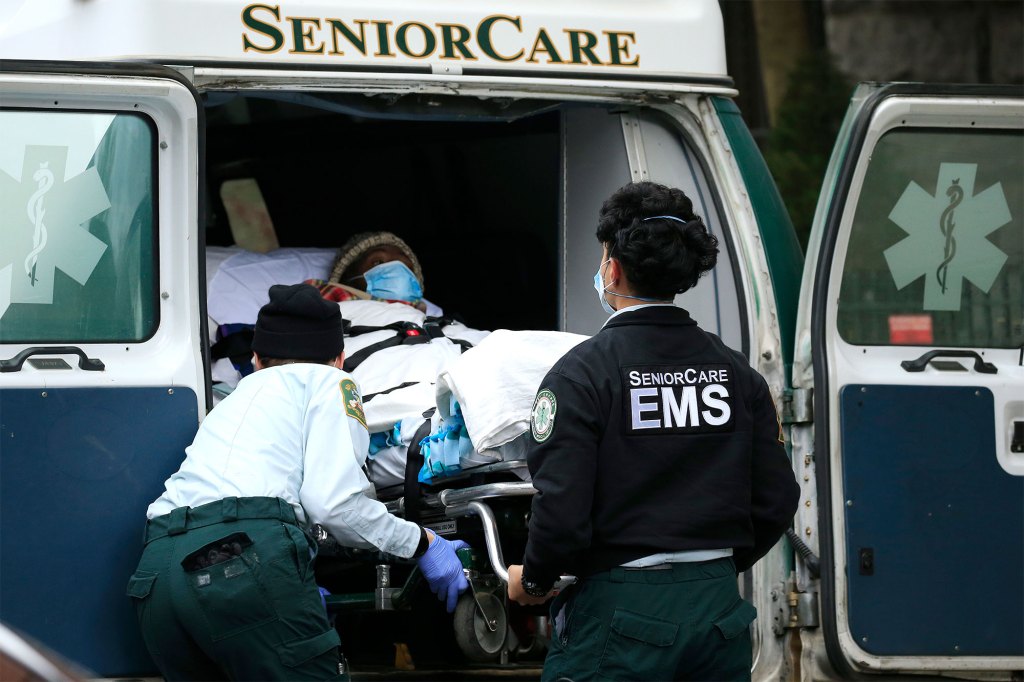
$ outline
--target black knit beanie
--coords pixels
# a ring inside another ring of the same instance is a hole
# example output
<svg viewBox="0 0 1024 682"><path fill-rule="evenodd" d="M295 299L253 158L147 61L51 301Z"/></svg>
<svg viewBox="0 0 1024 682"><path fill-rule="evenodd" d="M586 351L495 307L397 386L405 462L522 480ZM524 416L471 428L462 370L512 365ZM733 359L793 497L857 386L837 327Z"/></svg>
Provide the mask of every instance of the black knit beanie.
<svg viewBox="0 0 1024 682"><path fill-rule="evenodd" d="M342 318L338 304L324 299L316 288L308 284L274 285L269 288L270 301L260 309L254 332L251 350L261 356L280 359L325 360L337 357L344 348Z"/></svg>

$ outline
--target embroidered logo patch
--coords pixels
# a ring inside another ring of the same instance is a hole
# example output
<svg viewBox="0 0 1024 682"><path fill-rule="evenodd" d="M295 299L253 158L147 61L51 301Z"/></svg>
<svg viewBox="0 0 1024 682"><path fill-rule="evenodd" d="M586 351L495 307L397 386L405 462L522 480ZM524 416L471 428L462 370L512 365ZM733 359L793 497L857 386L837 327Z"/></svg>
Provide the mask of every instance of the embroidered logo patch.
<svg viewBox="0 0 1024 682"><path fill-rule="evenodd" d="M531 430L534 440L539 443L546 441L550 436L553 430L557 408L557 401L553 392L545 388L537 394L531 415Z"/></svg>
<svg viewBox="0 0 1024 682"><path fill-rule="evenodd" d="M366 420L358 387L352 379L345 379L340 382L340 389L343 397L344 407L346 414L359 422L365 427L367 426Z"/></svg>

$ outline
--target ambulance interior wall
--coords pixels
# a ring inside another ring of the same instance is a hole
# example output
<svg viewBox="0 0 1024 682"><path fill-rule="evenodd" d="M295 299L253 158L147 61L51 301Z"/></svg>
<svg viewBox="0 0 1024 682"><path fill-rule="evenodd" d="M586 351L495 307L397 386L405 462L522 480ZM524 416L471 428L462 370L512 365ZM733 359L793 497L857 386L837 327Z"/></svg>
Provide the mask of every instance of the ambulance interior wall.
<svg viewBox="0 0 1024 682"><path fill-rule="evenodd" d="M543 113L511 121L480 120L455 115L456 120L432 120L425 115L374 118L338 113L290 102L237 98L207 109L208 245L228 246L234 243L218 189L225 180L250 177L258 182L282 247L339 247L353 234L369 230L389 230L408 242L422 262L426 296L476 329L557 329L557 301L560 165L558 112Z"/></svg>
<svg viewBox="0 0 1024 682"><path fill-rule="evenodd" d="M683 189L720 243L719 264L697 287L676 299L704 327L738 350L747 351L744 304L727 227L702 154L667 112L596 104L413 95L384 99L380 96L284 93L243 96L229 93L207 93L208 244L226 246L234 242L218 189L225 180L253 177L260 187L281 246L337 248L353 234L369 230L390 230L406 240L422 260L427 298L479 329L556 329L593 335L605 320L591 286L602 252L593 236L600 205L611 193L634 178L626 147L640 145L645 172L638 176Z"/></svg>
<svg viewBox="0 0 1024 682"><path fill-rule="evenodd" d="M602 248L593 237L600 205L611 193L632 180L643 179L682 189L692 202L694 211L718 240L719 253L716 267L698 282L697 286L675 297L676 305L685 308L704 329L717 335L729 346L746 354L750 350L744 323L745 309L730 232L703 154L669 113L642 108L574 107L563 111L563 171L566 249L572 256L566 259L563 296L563 327L566 331L589 334L600 328L607 316L598 305L590 281L602 255ZM631 163L628 148L633 149L636 157Z"/></svg>

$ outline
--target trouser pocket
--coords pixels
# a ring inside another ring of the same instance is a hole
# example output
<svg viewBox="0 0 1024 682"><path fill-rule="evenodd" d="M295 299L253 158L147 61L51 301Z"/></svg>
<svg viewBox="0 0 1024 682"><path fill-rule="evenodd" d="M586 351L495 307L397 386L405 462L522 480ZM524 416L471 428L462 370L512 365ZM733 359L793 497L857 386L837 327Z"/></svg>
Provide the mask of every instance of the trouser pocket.
<svg viewBox="0 0 1024 682"><path fill-rule="evenodd" d="M728 612L712 623L724 639L731 640L748 631L749 627L757 615L757 610L753 605L742 598L738 603L731 608Z"/></svg>
<svg viewBox="0 0 1024 682"><path fill-rule="evenodd" d="M149 597L158 574L151 572L141 570L137 570L130 579L126 589L126 595L134 600L137 605L141 603Z"/></svg>
<svg viewBox="0 0 1024 682"><path fill-rule="evenodd" d="M659 680L674 679L676 665L675 646L679 629L678 624L623 609L615 609L609 627L608 637L597 673L598 679L631 680Z"/></svg>
<svg viewBox="0 0 1024 682"><path fill-rule="evenodd" d="M126 590L126 594L132 600L140 627L144 642L152 657L157 660L160 653L153 636L158 625L154 623L152 611L151 594L158 576L155 572L136 570L129 580Z"/></svg>
<svg viewBox="0 0 1024 682"><path fill-rule="evenodd" d="M314 566L318 548L315 542L300 528L291 524L282 524L283 529L291 544L293 559L301 581L314 580Z"/></svg>
<svg viewBox="0 0 1024 682"><path fill-rule="evenodd" d="M247 533L237 532L214 541L186 556L181 563L186 573L186 581L209 625L211 638L217 641L272 621L277 617L269 599L261 577L260 556Z"/></svg>
<svg viewBox="0 0 1024 682"><path fill-rule="evenodd" d="M713 639L717 640L717 645L713 647L717 652L714 669L716 679L742 682L751 680L752 650L750 627L757 614L756 608L745 600L739 599L729 610L713 621Z"/></svg>
<svg viewBox="0 0 1024 682"><path fill-rule="evenodd" d="M310 637L301 638L284 643L278 651L282 663L289 668L299 668L312 665L322 664L323 660L312 664L313 659L326 658L328 662L327 668L329 672L337 674L345 674L345 670L338 664L342 661L339 650L340 644L340 639L336 631L332 629Z"/></svg>
<svg viewBox="0 0 1024 682"><path fill-rule="evenodd" d="M579 586L574 584L569 586L554 598L550 607L550 617L552 625L552 644L563 648L568 642L573 611L576 602L574 598Z"/></svg>

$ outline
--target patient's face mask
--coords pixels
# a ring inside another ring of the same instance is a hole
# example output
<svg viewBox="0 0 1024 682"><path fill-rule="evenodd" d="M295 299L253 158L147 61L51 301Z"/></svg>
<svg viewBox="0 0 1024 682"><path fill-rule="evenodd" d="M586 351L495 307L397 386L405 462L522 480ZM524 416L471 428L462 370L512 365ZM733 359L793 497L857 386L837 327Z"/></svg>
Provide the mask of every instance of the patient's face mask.
<svg viewBox="0 0 1024 682"><path fill-rule="evenodd" d="M412 271L402 262L396 260L385 262L366 271L363 276L366 282L366 292L376 298L416 302L422 299L422 287Z"/></svg>
<svg viewBox="0 0 1024 682"><path fill-rule="evenodd" d="M603 285L602 276L602 271L605 265L610 262L610 258L602 262L594 276L594 287L596 291L602 308L606 313L611 314L615 312L615 310L608 302L605 296L605 292L607 291L607 287Z"/></svg>

